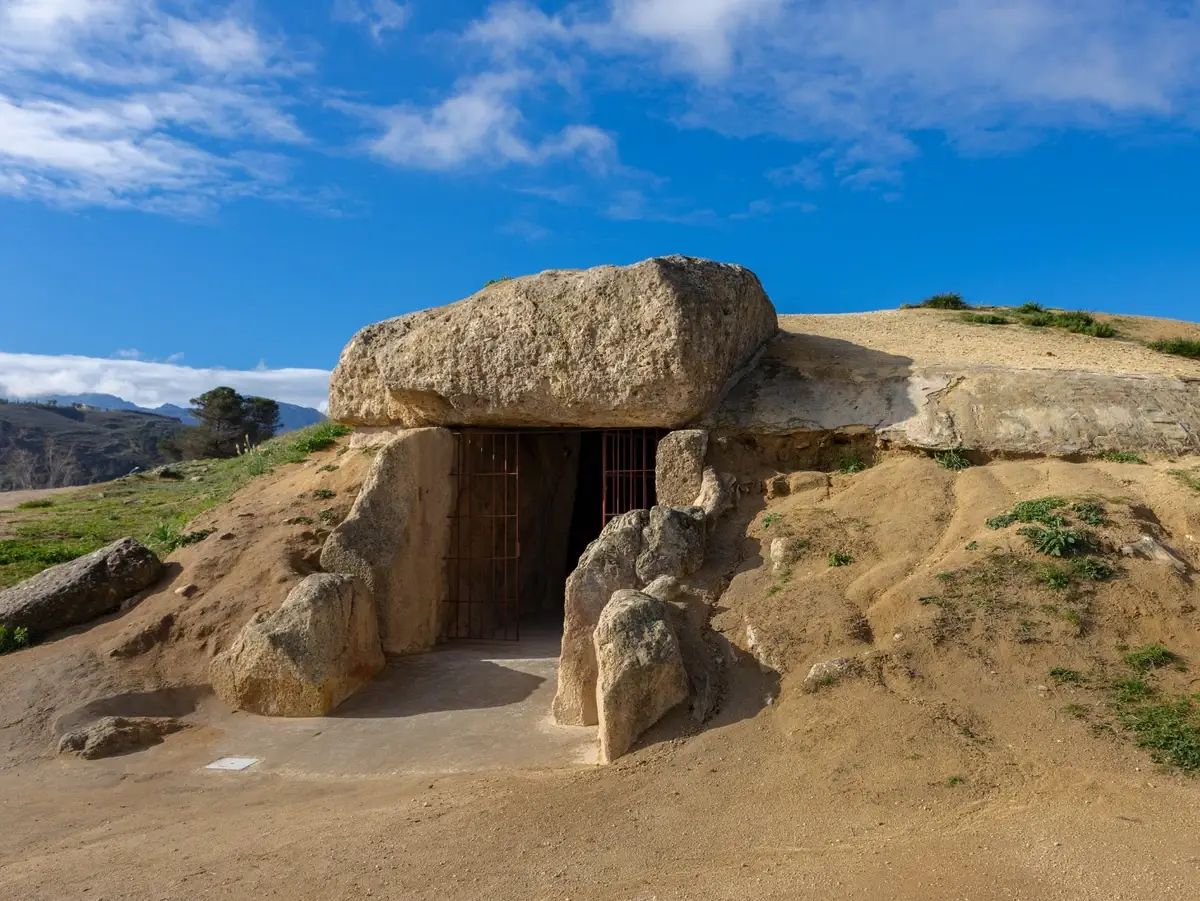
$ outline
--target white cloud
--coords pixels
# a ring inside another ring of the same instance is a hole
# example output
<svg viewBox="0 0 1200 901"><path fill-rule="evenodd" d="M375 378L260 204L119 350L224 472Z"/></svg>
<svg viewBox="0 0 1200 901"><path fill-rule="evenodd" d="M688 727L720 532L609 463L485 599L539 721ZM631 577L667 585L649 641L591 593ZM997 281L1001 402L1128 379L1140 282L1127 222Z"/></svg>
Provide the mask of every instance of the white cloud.
<svg viewBox="0 0 1200 901"><path fill-rule="evenodd" d="M244 161L244 150L264 145L290 146L306 141L280 86L291 70L276 47L223 4L206 18L192 3L179 8L194 11L188 19L169 14L159 0L0 0L0 193L64 205L132 206L155 211L192 214L236 196L286 196L276 181L261 178L261 169Z"/></svg>
<svg viewBox="0 0 1200 901"><path fill-rule="evenodd" d="M391 109L370 111L382 124L385 132L370 144L373 153L395 164L419 169L450 170L469 164L500 166L514 163L534 166L558 159L581 158L598 171L615 165L615 141L605 132L589 125L570 125L536 142L521 135L525 120L518 107L518 96L535 78L530 72L511 70L486 73L463 80L449 97L427 110L402 105Z"/></svg>
<svg viewBox="0 0 1200 901"><path fill-rule="evenodd" d="M156 407L164 403L186 405L190 399L214 387L229 386L241 392L324 410L327 404L329 372L315 369L257 369L249 371L214 368L203 369L132 359L105 359L66 355L62 356L0 353L0 397L18 398L57 394L101 393L115 395L142 406ZM137 354L137 351L121 351L120 354Z"/></svg>
<svg viewBox="0 0 1200 901"><path fill-rule="evenodd" d="M399 30L407 24L411 14L411 5L399 3L394 0L335 0L333 11L333 18L338 21L365 24L376 41L381 42L385 32Z"/></svg>

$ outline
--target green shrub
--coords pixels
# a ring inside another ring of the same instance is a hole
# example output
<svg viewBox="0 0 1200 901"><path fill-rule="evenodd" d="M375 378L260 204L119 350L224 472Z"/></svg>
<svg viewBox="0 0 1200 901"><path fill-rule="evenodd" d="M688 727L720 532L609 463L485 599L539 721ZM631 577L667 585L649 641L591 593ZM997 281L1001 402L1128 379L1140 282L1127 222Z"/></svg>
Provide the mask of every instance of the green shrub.
<svg viewBox="0 0 1200 901"><path fill-rule="evenodd" d="M352 430L348 427L332 421L326 421L319 424L306 434L289 445L290 449L305 456L309 454L327 449L336 443L337 439L349 434Z"/></svg>
<svg viewBox="0 0 1200 901"><path fill-rule="evenodd" d="M763 516L761 521L764 528L770 528L779 522L782 518L780 514L776 513L768 513Z"/></svg>
<svg viewBox="0 0 1200 901"><path fill-rule="evenodd" d="M968 458L964 455L960 449L952 449L950 450L935 452L933 456L934 460L944 468L957 472L970 468L972 464Z"/></svg>
<svg viewBox="0 0 1200 901"><path fill-rule="evenodd" d="M844 567L853 564L853 558L849 553L841 552L831 552L828 557L829 567Z"/></svg>
<svg viewBox="0 0 1200 901"><path fill-rule="evenodd" d="M1110 324L1098 321L1092 314L1084 311L1054 311L1046 310L1038 304L1024 304L1015 310L1015 314L1027 325L1040 328L1047 327L1061 328L1070 332L1101 338L1111 338L1116 336L1116 331Z"/></svg>
<svg viewBox="0 0 1200 901"><path fill-rule="evenodd" d="M842 459L837 470L839 474L856 474L865 470L868 466L859 455L851 455Z"/></svg>
<svg viewBox="0 0 1200 901"><path fill-rule="evenodd" d="M1021 314L1029 314L1044 313L1045 309L1041 304L1034 302L1027 302L1016 308L1016 313Z"/></svg>
<svg viewBox="0 0 1200 901"><path fill-rule="evenodd" d="M992 313L980 313L965 311L960 314L961 320L969 324L986 325L1007 325L1012 324L1012 320L1000 315Z"/></svg>
<svg viewBox="0 0 1200 901"><path fill-rule="evenodd" d="M24 649L31 645L31 638L27 629L23 627L12 629L6 626L0 625L0 654L5 654Z"/></svg>
<svg viewBox="0 0 1200 901"><path fill-rule="evenodd" d="M330 499L336 496L336 492L326 488L315 489L313 493L316 498L323 499Z"/></svg>
<svg viewBox="0 0 1200 901"><path fill-rule="evenodd" d="M176 526L164 522L159 524L149 533L147 542L151 547L163 553L169 554L182 547L190 545L206 539L214 530L201 530L185 533L181 532Z"/></svg>
<svg viewBox="0 0 1200 901"><path fill-rule="evenodd" d="M1200 341L1188 339L1170 339L1150 342L1147 346L1154 350L1162 353L1196 359L1200 359Z"/></svg>
<svg viewBox="0 0 1200 901"><path fill-rule="evenodd" d="M1176 767L1187 772L1200 771L1200 712L1194 699L1185 696L1161 704L1144 706L1125 711L1120 716L1125 727L1138 735L1138 746L1151 750L1154 761Z"/></svg>
<svg viewBox="0 0 1200 901"><path fill-rule="evenodd" d="M960 294L953 292L947 292L934 295L916 305L906 305L906 308L934 309L941 310L968 310L969 306Z"/></svg>

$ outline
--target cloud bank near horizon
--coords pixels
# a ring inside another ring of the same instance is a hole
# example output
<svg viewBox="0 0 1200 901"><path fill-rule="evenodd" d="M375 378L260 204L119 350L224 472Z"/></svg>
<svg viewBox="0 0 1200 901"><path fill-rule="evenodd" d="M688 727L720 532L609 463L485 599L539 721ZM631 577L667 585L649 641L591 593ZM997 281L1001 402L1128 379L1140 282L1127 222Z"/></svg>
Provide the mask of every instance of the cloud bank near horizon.
<svg viewBox="0 0 1200 901"><path fill-rule="evenodd" d="M16 399L58 394L94 393L115 395L140 406L155 407L168 403L186 406L191 398L218 386L229 386L240 392L327 411L330 371L296 368L241 370L195 367L130 359L108 359L69 355L43 355L0 352L0 397Z"/></svg>

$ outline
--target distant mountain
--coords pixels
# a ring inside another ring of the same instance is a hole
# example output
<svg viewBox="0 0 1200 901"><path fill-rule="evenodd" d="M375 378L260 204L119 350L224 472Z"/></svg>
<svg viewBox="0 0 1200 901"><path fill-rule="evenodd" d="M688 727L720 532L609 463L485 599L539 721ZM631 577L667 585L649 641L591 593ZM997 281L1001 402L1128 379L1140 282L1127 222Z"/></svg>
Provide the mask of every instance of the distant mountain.
<svg viewBox="0 0 1200 901"><path fill-rule="evenodd" d="M179 420L136 409L110 410L80 409L65 403L55 406L27 403L0 403L0 491L27 488L63 487L105 481L125 475L136 469L149 469L164 462L157 445L160 440L182 429Z"/></svg>
<svg viewBox="0 0 1200 901"><path fill-rule="evenodd" d="M49 395L28 399L40 403L52 402L65 406L76 404L82 404L104 410L124 410L144 412L174 418L187 425L199 424L185 408L172 404L164 404L156 408L144 408L114 395L93 393L70 395ZM281 424L280 433L303 428L322 421L327 417L315 409L278 401Z"/></svg>

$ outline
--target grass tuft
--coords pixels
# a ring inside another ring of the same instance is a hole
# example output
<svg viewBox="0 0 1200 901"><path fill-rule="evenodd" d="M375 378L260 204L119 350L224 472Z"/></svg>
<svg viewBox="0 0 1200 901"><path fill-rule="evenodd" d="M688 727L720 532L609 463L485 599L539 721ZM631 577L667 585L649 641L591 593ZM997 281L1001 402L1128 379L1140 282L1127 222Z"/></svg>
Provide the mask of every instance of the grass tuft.
<svg viewBox="0 0 1200 901"><path fill-rule="evenodd" d="M973 465L968 458L962 453L961 449L952 449L933 453L933 457L936 462L943 467L951 471L958 472L969 468Z"/></svg>
<svg viewBox="0 0 1200 901"><path fill-rule="evenodd" d="M1150 342L1147 346L1161 353L1195 359L1200 359L1200 341L1188 339L1170 339Z"/></svg>
<svg viewBox="0 0 1200 901"><path fill-rule="evenodd" d="M1008 325L1012 324L1012 320L1004 316L992 313L980 313L969 311L965 311L960 314L961 320L969 324L984 325Z"/></svg>
<svg viewBox="0 0 1200 901"><path fill-rule="evenodd" d="M1085 677L1080 671L1064 667L1055 667L1049 670L1049 677L1059 684L1078 684L1085 681Z"/></svg>
<svg viewBox="0 0 1200 901"><path fill-rule="evenodd" d="M840 552L831 552L828 557L829 567L843 567L851 565L854 561L850 553Z"/></svg>
<svg viewBox="0 0 1200 901"><path fill-rule="evenodd" d="M1179 656L1168 649L1164 645L1157 643L1143 646L1132 651L1125 656L1124 660L1126 664L1136 671L1144 673L1161 667L1181 662Z"/></svg>
<svg viewBox="0 0 1200 901"><path fill-rule="evenodd" d="M54 501L48 498L30 500L17 505L17 510L23 510L46 509L54 506Z"/></svg>
<svg viewBox="0 0 1200 901"><path fill-rule="evenodd" d="M27 648L31 646L32 640L28 629L24 627L11 628L0 624L0 655L6 654Z"/></svg>
<svg viewBox="0 0 1200 901"><path fill-rule="evenodd" d="M842 459L837 470L838 474L856 474L864 471L868 466L859 455L851 455Z"/></svg>
<svg viewBox="0 0 1200 901"><path fill-rule="evenodd" d="M1102 461L1115 463L1128 464L1146 465L1146 461L1136 454L1118 451L1107 451L1100 454L1098 458Z"/></svg>

